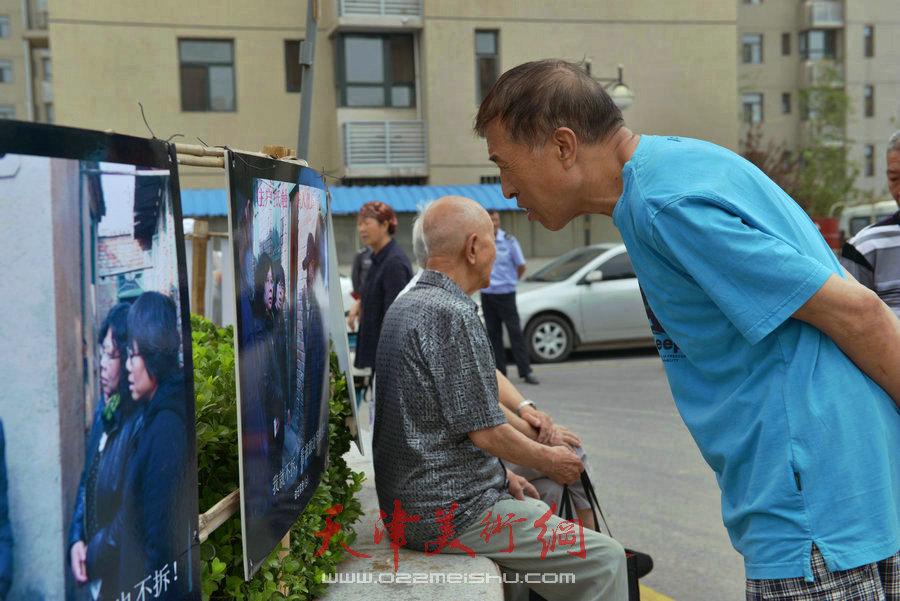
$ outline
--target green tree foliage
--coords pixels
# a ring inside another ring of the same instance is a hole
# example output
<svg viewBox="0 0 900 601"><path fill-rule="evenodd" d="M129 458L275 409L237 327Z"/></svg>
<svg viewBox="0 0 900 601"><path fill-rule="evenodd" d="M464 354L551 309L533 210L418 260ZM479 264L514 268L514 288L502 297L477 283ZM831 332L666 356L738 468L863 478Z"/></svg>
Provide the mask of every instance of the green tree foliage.
<svg viewBox="0 0 900 601"><path fill-rule="evenodd" d="M352 525L361 516L361 506L355 495L362 488L363 474L351 471L343 458L351 443L351 436L346 423L351 414L345 374L340 372L335 354L331 353L331 391L329 428L330 444L327 468L311 501L290 531L290 549L275 549L251 581L244 582L243 572L240 515L235 515L214 531L201 547L202 591L204 601L236 600L257 601L283 600L300 601L311 599L324 593L323 574L333 574L344 553L341 541L350 547L356 538ZM238 443L233 328L218 328L208 320L192 315L192 344L196 406L199 496L200 511L204 512L238 487ZM326 510L338 504L343 506L342 512L332 520L342 527L332 538L329 550L319 557L314 556L323 542L314 532L324 530ZM279 559L279 552L285 552L283 559Z"/></svg>
<svg viewBox="0 0 900 601"><path fill-rule="evenodd" d="M851 108L849 97L842 85L842 79L837 69L822 62L817 68L816 86L800 90L798 104L808 144L797 152L791 152L783 142L764 141L760 124L752 125L740 143L742 155L756 165L792 197L810 216L828 216L835 205L842 203L852 203L860 198L860 192L854 187L860 168L848 157L852 141L845 138L845 126Z"/></svg>

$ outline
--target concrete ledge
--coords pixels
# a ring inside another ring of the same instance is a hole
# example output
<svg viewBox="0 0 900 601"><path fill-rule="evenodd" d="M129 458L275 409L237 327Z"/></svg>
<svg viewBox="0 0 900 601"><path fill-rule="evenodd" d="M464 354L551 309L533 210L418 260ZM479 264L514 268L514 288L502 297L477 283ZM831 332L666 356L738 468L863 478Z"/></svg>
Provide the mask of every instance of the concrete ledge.
<svg viewBox="0 0 900 601"><path fill-rule="evenodd" d="M375 486L369 438L363 430L367 456L362 456L353 444L345 458L351 470L364 472L366 476L359 498L364 513L356 524L357 539L351 547L355 552L370 555L372 559L360 558L347 554L336 570L336 582L331 583L322 599L326 601L337 601L365 599L375 601L411 601L423 599L465 601L503 601L504 597L501 572L498 565L486 557L472 558L465 554L441 554L430 556L424 553L400 547L396 573L389 539L386 534L378 545L374 543L375 522L380 514ZM469 582L461 582L461 578L468 578Z"/></svg>

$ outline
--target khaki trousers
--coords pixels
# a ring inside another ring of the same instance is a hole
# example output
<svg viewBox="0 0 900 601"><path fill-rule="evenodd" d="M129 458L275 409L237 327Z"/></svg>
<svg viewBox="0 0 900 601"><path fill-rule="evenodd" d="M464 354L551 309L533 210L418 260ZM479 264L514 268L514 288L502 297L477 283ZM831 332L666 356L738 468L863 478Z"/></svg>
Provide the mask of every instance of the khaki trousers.
<svg viewBox="0 0 900 601"><path fill-rule="evenodd" d="M572 601L627 601L628 595L626 562L623 548L618 542L596 531L568 527L556 514L544 519L550 508L543 502L526 497L526 501L504 500L492 506L466 530L456 533L459 542L479 555L490 557L507 572L518 574L518 578L549 601L559 600ZM573 544L573 537L584 542L584 558L571 554L580 552L580 541ZM461 553L466 551L448 546L443 547L442 552ZM515 580L515 574L506 574L505 580Z"/></svg>

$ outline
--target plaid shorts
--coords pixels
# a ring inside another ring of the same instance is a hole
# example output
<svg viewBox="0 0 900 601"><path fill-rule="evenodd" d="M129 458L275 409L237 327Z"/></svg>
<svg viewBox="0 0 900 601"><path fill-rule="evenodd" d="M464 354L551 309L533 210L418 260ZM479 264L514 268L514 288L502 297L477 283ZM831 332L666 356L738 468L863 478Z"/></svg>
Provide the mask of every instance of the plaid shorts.
<svg viewBox="0 0 900 601"><path fill-rule="evenodd" d="M760 580L746 580L746 601L756 601L789 600L794 601L900 601L900 552L882 561L843 571L829 572L824 559L817 547L813 544L811 558L814 582L806 582L804 578L795 578Z"/></svg>

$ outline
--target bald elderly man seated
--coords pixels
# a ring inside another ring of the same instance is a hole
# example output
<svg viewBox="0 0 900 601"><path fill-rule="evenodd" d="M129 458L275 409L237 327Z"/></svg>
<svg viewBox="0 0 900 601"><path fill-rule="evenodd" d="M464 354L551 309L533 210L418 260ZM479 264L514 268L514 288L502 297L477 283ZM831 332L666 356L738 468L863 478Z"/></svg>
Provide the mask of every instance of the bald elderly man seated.
<svg viewBox="0 0 900 601"><path fill-rule="evenodd" d="M532 467L560 484L577 481L584 465L567 445L540 445L511 426L498 405L497 380L491 347L470 295L488 284L495 253L493 227L487 212L473 200L447 196L430 205L422 221L429 262L417 286L391 304L384 321L376 359L377 385L373 444L376 487L381 508L387 515L398 515L398 505L405 514L405 545L425 552L468 553L490 557L506 570L516 573L546 599L626 600L627 578L624 551L617 542L600 533L563 522L541 501L525 498L523 491L536 493L527 481L505 469L500 459Z"/></svg>

